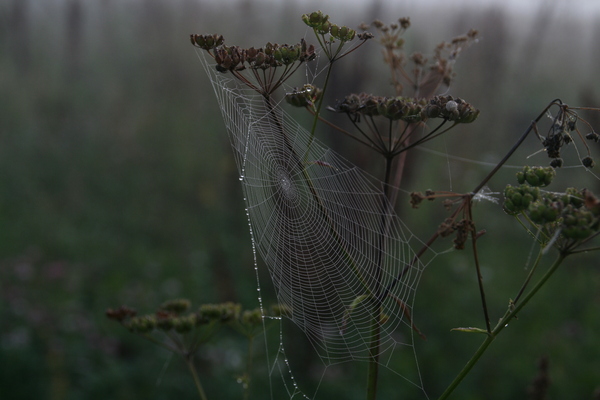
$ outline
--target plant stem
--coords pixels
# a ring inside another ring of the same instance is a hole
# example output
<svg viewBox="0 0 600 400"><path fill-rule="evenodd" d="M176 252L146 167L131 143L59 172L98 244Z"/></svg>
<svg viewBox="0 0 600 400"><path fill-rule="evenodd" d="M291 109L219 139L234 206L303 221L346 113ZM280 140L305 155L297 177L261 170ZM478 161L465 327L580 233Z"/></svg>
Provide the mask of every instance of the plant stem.
<svg viewBox="0 0 600 400"><path fill-rule="evenodd" d="M488 334L483 342L478 349L457 376L437 400L446 400L454 390L462 381L467 375L478 361L496 337L531 299L546 282L564 260L570 253L561 252L559 256L548 270L531 290L523 299L520 303L516 304L510 308L492 331Z"/></svg>
<svg viewBox="0 0 600 400"><path fill-rule="evenodd" d="M379 358L381 335L381 318L383 297L385 290L381 285L383 262L383 255L385 243L385 237L388 231L390 208L389 198L390 196L389 187L394 156L389 154L385 157L384 195L382 199L380 241L380 248L378 264L377 263L376 278L375 297L373 300L371 336L371 341L369 345L369 362L367 376L367 400L376 400L379 363ZM391 146L392 135L390 123L389 140Z"/></svg>
<svg viewBox="0 0 600 400"><path fill-rule="evenodd" d="M539 114L535 120L533 120L529 126L509 151L503 158L495 167L481 182L475 189L472 193L478 193L497 172L508 160L518 148L519 148L531 131L536 129L536 124L545 116L547 112L553 105L558 104L562 104L561 99L555 99L546 106L543 111Z"/></svg>
<svg viewBox="0 0 600 400"><path fill-rule="evenodd" d="M483 277L481 271L478 254L477 241L476 232L471 232L472 243L473 249L473 253L477 276L479 289L486 327L487 333L491 332L491 327L489 315L485 293L483 282ZM469 220L473 221L471 203L471 198L467 204Z"/></svg>
<svg viewBox="0 0 600 400"><path fill-rule="evenodd" d="M197 373L193 362L193 358L192 354L188 354L190 355L184 355L184 358L189 370L192 375L193 379L199 395L202 400L207 400L207 397L202 386Z"/></svg>
<svg viewBox="0 0 600 400"><path fill-rule="evenodd" d="M327 88L329 82L334 60L330 60L327 71L324 83L322 90L322 94L320 99L315 110L313 121L310 132L310 142L308 147L310 148L310 145L314 139L316 131L317 124L320 116L320 112L323 103ZM308 154L308 149L307 152Z"/></svg>

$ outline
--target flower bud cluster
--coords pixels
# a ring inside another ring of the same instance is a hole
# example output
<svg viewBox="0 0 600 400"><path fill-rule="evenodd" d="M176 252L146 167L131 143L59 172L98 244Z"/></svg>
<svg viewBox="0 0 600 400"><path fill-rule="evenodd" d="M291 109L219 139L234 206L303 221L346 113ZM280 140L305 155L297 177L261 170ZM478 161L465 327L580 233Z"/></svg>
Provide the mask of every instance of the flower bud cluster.
<svg viewBox="0 0 600 400"><path fill-rule="evenodd" d="M544 186L548 184L554 175L552 168L530 167L525 167L523 171L517 174L517 178L521 185L517 187L507 186L504 192L505 199L504 210L512 216L523 212L531 222L547 232L549 237L559 230L562 238L570 240L562 243L573 244L573 240L577 241L586 239L600 231L600 201L589 191L585 189L581 190L569 187L564 193L546 192L540 191L539 186Z"/></svg>
<svg viewBox="0 0 600 400"><path fill-rule="evenodd" d="M291 93L287 93L285 97L286 101L291 105L297 107L303 107L312 106L316 104L321 98L323 93L321 89L314 86L310 84L306 84L300 89L294 89Z"/></svg>
<svg viewBox="0 0 600 400"><path fill-rule="evenodd" d="M563 208L563 203L547 196L543 196L537 201L531 203L527 210L530 220L539 225L542 225L556 222L560 215Z"/></svg>
<svg viewBox="0 0 600 400"><path fill-rule="evenodd" d="M504 193L505 200L503 205L504 211L511 215L515 215L528 209L529 205L540 197L540 191L538 187L533 187L526 184L521 184L520 186L516 187L509 185L505 188Z"/></svg>
<svg viewBox="0 0 600 400"><path fill-rule="evenodd" d="M525 166L523 171L517 173L517 180L519 184L523 184L526 182L530 185L536 187L543 187L549 185L554 177L556 173L553 167L535 167Z"/></svg>
<svg viewBox="0 0 600 400"><path fill-rule="evenodd" d="M356 31L346 26L340 26L333 24L329 21L329 16L320 11L316 11L309 14L302 15L302 21L308 26L314 29L316 33L323 35L330 34L333 39L336 39L342 42L348 42L352 40L356 37ZM367 33L358 35L359 39L363 40L371 38L371 34Z"/></svg>
<svg viewBox="0 0 600 400"><path fill-rule="evenodd" d="M578 240L582 240L587 238L598 231L600 227L599 213L584 207L577 208L572 205L568 205L563 211L562 234L566 238Z"/></svg>
<svg viewBox="0 0 600 400"><path fill-rule="evenodd" d="M330 29L330 33L332 37L341 41L344 42L350 41L354 39L356 35L356 31L345 26L340 26L333 24Z"/></svg>
<svg viewBox="0 0 600 400"><path fill-rule="evenodd" d="M329 15L325 14L321 11L316 11L309 14L304 14L301 18L304 23L308 26L318 31L319 32L324 31L328 32L331 25L329 21Z"/></svg>

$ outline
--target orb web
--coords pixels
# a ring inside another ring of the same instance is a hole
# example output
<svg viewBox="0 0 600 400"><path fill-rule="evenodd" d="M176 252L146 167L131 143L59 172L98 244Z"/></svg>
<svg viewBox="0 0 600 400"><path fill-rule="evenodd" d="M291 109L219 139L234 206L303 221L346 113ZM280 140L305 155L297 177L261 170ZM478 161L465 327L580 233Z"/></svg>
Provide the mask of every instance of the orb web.
<svg viewBox="0 0 600 400"><path fill-rule="evenodd" d="M200 58L213 86L229 136L241 182L255 251L268 270L278 302L286 311L285 315L306 334L325 367L353 360L371 360L370 350L375 334L379 337L378 355L381 365L390 367L391 356L402 351L402 356L414 359L409 371L393 371L424 393L414 352L413 339L415 332L411 317L414 298L424 265L415 255L410 242L417 240L393 210L383 190L384 185L322 144L284 111L281 105L272 103L228 74L219 73L201 53ZM374 306L379 310L379 318L374 318ZM269 362L278 364L277 356Z"/></svg>

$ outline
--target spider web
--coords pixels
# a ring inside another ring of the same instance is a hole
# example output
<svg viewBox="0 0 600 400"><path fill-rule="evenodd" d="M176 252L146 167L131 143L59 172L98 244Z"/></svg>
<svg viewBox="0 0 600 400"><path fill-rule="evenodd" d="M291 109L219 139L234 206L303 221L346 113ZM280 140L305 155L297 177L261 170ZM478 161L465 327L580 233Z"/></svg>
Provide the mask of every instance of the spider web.
<svg viewBox="0 0 600 400"><path fill-rule="evenodd" d="M326 368L336 364L354 360L369 361L372 357L369 350L375 337L379 337L378 362L409 382L425 395L414 352L415 329L411 317L415 293L425 264L415 256L411 242L418 241L395 213L384 192L384 184L355 166L315 139L277 104L268 103L261 95L239 82L230 74L219 73L201 52L200 58L213 86L229 136L242 186L254 251L268 269L278 302L286 310L285 315L305 333ZM291 398L300 392L292 374L280 339L278 354L270 360L270 370L289 375L290 383L285 385ZM406 370L399 371L391 359L396 353L402 353L401 357L412 360ZM380 310L379 318L374 318L374 310Z"/></svg>

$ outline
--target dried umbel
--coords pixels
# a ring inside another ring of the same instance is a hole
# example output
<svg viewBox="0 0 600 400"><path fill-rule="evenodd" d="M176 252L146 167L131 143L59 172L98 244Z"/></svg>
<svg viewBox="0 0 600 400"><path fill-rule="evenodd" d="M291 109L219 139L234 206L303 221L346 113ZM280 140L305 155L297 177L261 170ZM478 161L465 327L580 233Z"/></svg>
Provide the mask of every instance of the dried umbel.
<svg viewBox="0 0 600 400"><path fill-rule="evenodd" d="M206 35L191 34L190 37L192 45L203 49L208 51L220 46L223 44L224 40L223 36L218 34Z"/></svg>
<svg viewBox="0 0 600 400"><path fill-rule="evenodd" d="M409 98L398 97L394 98L388 98L377 103L377 112L382 116L391 120L402 120L408 122L418 122L422 121L422 102Z"/></svg>
<svg viewBox="0 0 600 400"><path fill-rule="evenodd" d="M226 46L222 35L201 35L193 34L190 41L194 46L204 50L216 61L216 69L220 72L225 73L229 72L248 86L264 95L270 95L286 80L294 73L301 64L315 59L316 55L314 46L307 44L305 40L301 39L300 43L293 45L272 43L268 43L263 47L257 48L253 47L245 48L238 46ZM272 68L273 73L263 74L257 71L264 71ZM250 77L243 74L244 70L251 70Z"/></svg>
<svg viewBox="0 0 600 400"><path fill-rule="evenodd" d="M316 11L309 14L302 15L301 19L306 25L314 29L316 33L323 36L329 34L331 35L331 38L344 42L352 41L356 36L356 31L346 26L340 26L333 24L329 21L329 15L325 14L321 11ZM360 39L370 38L369 35L360 35Z"/></svg>
<svg viewBox="0 0 600 400"><path fill-rule="evenodd" d="M360 115L375 116L380 116L392 120L403 120L409 122L418 122L422 120L421 112L424 102L412 98L375 96L364 93L358 94L351 94L347 96L333 107L328 107L329 110L340 113L345 113L353 117L354 120L360 120Z"/></svg>
<svg viewBox="0 0 600 400"><path fill-rule="evenodd" d="M282 44L284 45L268 43L263 47L258 49L251 47L247 49L236 46L219 46L211 49L215 60L217 64L217 70L221 72L234 71L240 71L247 68L254 69L265 69L291 65L295 63L301 63L312 60L316 57L314 46L308 46L303 38L300 43L293 45Z"/></svg>
<svg viewBox="0 0 600 400"><path fill-rule="evenodd" d="M454 240L454 248L458 250L464 250L466 242L471 234L475 234L476 231L474 222L470 219L465 218L455 223L453 227L456 232L456 236Z"/></svg>
<svg viewBox="0 0 600 400"><path fill-rule="evenodd" d="M364 93L352 94L347 96L333 107L327 107L331 111L349 114L355 120L360 120L360 115L377 116L382 116L391 120L402 120L409 123L425 121L429 119L439 118L457 123L472 123L478 116L480 111L460 98L455 99L451 96L436 96L430 100L401 97L388 97L376 96Z"/></svg>
<svg viewBox="0 0 600 400"><path fill-rule="evenodd" d="M454 98L449 95L444 96L434 96L423 109L424 118L440 118L457 123L473 123L479 115L480 111L465 101L459 98Z"/></svg>
<svg viewBox="0 0 600 400"><path fill-rule="evenodd" d="M548 156L553 159L550 164L553 168L562 167L563 163L561 156L561 152L562 148L572 143L578 138L587 151L587 155L581 159L581 164L587 168L593 168L595 163L590 153L590 149L586 141L597 143L600 139L600 135L591 127L590 123L580 117L575 110L588 108L572 108L558 100L551 104L558 107L558 114L552 119L552 123L544 136L539 133L536 125L534 125L534 130ZM580 131L581 124L585 128L590 130L585 135Z"/></svg>
<svg viewBox="0 0 600 400"><path fill-rule="evenodd" d="M462 50L477 41L478 32L472 29L464 35L455 38L448 42L441 42L434 50L434 55L429 59L419 52L408 55L404 52L404 40L402 36L410 26L410 18L400 18L397 22L388 25L376 19L371 25L379 32L378 40L382 46L384 61L390 68L393 84L398 95L405 95L405 89L411 89L414 96L418 97L431 98L441 85L449 86L454 76L453 68L454 62ZM362 23L359 28L363 30L369 29L369 25Z"/></svg>
<svg viewBox="0 0 600 400"><path fill-rule="evenodd" d="M329 32L333 38L337 39L344 42L350 41L354 39L356 35L356 31L345 26L331 25Z"/></svg>

